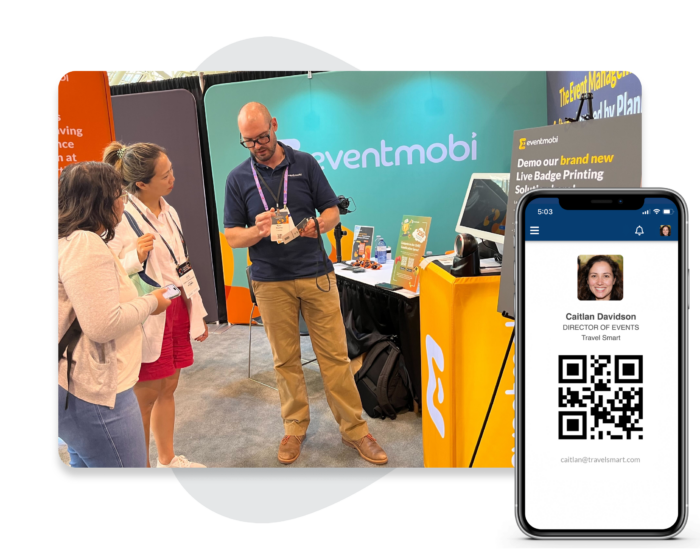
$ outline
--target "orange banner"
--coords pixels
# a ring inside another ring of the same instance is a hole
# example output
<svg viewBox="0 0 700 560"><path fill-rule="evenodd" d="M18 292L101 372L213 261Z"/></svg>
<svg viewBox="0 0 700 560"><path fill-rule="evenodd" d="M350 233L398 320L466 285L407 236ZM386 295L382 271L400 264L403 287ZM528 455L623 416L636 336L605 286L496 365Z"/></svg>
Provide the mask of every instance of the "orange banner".
<svg viewBox="0 0 700 560"><path fill-rule="evenodd" d="M106 72L91 71L87 72L80 71L67 73L59 82L58 150L58 166L59 175L66 166L81 161L101 161L104 148L115 139L109 82Z"/></svg>

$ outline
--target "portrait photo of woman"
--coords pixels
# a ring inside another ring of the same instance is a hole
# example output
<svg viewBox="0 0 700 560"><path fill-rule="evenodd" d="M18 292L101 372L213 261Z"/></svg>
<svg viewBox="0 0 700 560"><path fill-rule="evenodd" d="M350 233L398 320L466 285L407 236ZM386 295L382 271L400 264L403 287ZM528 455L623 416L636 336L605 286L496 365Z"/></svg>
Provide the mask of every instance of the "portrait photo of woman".
<svg viewBox="0 0 700 560"><path fill-rule="evenodd" d="M578 284L578 299L582 301L618 301L623 299L623 272L621 255L599 255L591 256L583 255L578 257L579 261Z"/></svg>
<svg viewBox="0 0 700 560"><path fill-rule="evenodd" d="M669 237L671 234L671 226L669 225L662 225L660 228L660 235L663 237Z"/></svg>

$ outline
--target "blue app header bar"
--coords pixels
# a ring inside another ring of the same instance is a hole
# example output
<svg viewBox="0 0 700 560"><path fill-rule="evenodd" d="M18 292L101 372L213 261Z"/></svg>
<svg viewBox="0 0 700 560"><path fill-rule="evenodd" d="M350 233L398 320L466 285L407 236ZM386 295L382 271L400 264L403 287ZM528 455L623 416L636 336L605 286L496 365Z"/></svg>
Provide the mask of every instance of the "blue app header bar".
<svg viewBox="0 0 700 560"><path fill-rule="evenodd" d="M524 234L527 241L678 241L678 207L671 201L664 198L646 198L643 206L636 210L566 210L561 207L557 198L540 198L532 201L525 210Z"/></svg>

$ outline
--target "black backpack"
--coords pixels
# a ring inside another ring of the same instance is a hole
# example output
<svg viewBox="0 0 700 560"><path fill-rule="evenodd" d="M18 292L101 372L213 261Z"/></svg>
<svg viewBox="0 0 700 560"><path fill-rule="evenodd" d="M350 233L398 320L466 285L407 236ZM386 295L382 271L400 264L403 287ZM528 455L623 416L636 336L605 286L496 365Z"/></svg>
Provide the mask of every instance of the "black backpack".
<svg viewBox="0 0 700 560"><path fill-rule="evenodd" d="M381 340L373 345L367 354L360 369L354 376L361 400L363 408L371 418L388 417L394 420L397 412L406 409L413 409L414 394L401 351L392 340Z"/></svg>

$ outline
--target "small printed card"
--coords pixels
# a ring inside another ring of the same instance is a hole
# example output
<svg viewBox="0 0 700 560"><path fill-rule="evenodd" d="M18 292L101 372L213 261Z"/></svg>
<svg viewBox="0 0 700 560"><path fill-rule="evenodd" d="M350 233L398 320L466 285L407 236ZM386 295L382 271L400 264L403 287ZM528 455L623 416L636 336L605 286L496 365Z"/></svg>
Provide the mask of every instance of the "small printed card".
<svg viewBox="0 0 700 560"><path fill-rule="evenodd" d="M351 255L353 260L365 258L369 258L373 255L372 250L372 246L374 234L374 226L355 226L354 231L354 237L352 251Z"/></svg>

